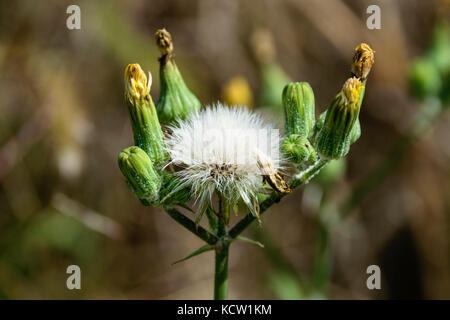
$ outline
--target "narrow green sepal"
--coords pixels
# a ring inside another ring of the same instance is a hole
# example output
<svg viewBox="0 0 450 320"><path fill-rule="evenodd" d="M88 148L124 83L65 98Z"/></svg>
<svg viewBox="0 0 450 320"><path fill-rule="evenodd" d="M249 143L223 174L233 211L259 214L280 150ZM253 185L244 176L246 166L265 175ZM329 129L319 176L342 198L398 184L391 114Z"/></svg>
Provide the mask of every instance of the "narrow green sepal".
<svg viewBox="0 0 450 320"><path fill-rule="evenodd" d="M206 244L195 251L189 255L183 258L172 263L172 265L179 264L177 263L183 262L201 254L205 252L210 251L215 249L215 246L213 245Z"/></svg>

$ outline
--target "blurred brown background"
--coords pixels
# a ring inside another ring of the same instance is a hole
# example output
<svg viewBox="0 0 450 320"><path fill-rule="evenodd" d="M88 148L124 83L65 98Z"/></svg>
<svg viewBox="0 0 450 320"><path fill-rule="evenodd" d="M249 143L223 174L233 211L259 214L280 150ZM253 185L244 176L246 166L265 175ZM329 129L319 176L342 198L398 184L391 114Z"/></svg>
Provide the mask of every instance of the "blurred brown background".
<svg viewBox="0 0 450 320"><path fill-rule="evenodd" d="M362 135L348 155L345 173L328 192L331 201L339 202L368 173L377 165L412 122L420 105L408 92L407 70L410 61L427 49L436 20L448 18L449 1L393 0L334 0L310 1L290 0L218 1L214 0L94 1L1 1L0 15L0 299L66 298L71 299L117 298L158 299L211 299L213 283L213 252L176 265L171 264L199 247L203 243L159 210L142 206L126 187L117 165L117 155L123 148L134 144L123 98L123 73L127 63L138 63L153 74L152 96L155 100L159 97L158 55L152 34L159 28L166 27L173 36L177 63L187 84L205 105L219 100L226 82L237 76L244 77L252 89L255 111L260 109L258 98L262 89L259 66L250 40L257 29L266 28L273 36L277 64L295 81L308 81L314 89L317 113L323 111L349 75L349 66L354 48L361 42L368 42L375 51L375 65L369 78L361 114ZM450 117L448 113L441 116L430 131L413 146L391 172L331 234L331 282L326 299L450 298L450 142ZM287 197L264 216L262 228L255 227L245 234L267 241L267 249L236 242L231 246L229 291L231 299L267 299L302 298L294 279L306 277L314 270L313 258L319 230L314 222L314 196L320 188L312 184ZM66 289L66 267L72 264L80 265L82 273L82 291ZM371 263L381 266L382 290L368 290L366 269ZM381 30L368 30L366 7L375 3L381 7ZM81 7L81 30L68 30L66 9L72 3Z"/></svg>

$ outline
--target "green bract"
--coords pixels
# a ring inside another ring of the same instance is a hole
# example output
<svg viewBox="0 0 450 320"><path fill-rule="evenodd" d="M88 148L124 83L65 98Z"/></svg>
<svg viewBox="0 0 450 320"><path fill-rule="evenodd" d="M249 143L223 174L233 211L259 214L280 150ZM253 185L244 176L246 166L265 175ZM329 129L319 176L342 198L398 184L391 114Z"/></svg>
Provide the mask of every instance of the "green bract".
<svg viewBox="0 0 450 320"><path fill-rule="evenodd" d="M162 53L160 60L160 70L161 92L160 97L157 103L156 107L159 119L162 124L169 124L174 121L180 119L185 119L188 114L199 110L201 106L200 102L194 94L189 89L186 85L172 56L173 45L170 34L164 29L160 29L155 33L157 43Z"/></svg>
<svg viewBox="0 0 450 320"><path fill-rule="evenodd" d="M288 160L301 167L301 168L306 167L312 164L316 161L317 157L316 151L307 138L301 136L299 135L293 134L286 138L283 142L282 147L282 151L285 156Z"/></svg>

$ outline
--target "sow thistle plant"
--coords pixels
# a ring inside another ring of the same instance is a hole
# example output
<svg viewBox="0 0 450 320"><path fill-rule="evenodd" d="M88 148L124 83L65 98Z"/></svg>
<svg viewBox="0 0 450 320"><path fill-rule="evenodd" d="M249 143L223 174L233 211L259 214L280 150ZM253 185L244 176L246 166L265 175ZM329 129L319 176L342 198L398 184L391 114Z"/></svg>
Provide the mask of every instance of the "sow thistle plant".
<svg viewBox="0 0 450 320"><path fill-rule="evenodd" d="M152 74L146 75L138 64L129 64L125 70L125 98L133 132L135 145L125 149L119 155L119 167L129 188L144 205L162 208L174 220L205 241L205 245L180 261L186 260L209 250L215 250L215 272L214 299L227 299L228 257L230 244L237 240L263 245L240 235L255 219L262 226L261 216L266 210L296 188L309 182L330 160L344 157L361 134L359 115L368 74L374 62L374 51L365 43L356 48L351 67L351 75L325 112L315 119L314 91L307 82L288 83L281 94L285 116L285 136L281 137L277 130L245 106L228 106L219 102L211 106L201 107L201 103L186 85L174 59L172 38L168 31L162 28L155 33L157 47L161 50L160 65L161 95L155 107L150 93ZM238 211L244 211L243 218L230 228L230 211L238 215ZM207 216L208 228L199 225L203 216ZM187 209L190 213L184 214L178 208Z"/></svg>

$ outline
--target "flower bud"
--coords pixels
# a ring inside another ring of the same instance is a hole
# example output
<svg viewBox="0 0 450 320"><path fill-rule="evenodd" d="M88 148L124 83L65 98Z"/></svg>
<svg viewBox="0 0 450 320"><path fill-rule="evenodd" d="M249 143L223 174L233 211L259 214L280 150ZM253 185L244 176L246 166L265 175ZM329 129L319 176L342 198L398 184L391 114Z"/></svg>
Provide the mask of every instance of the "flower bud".
<svg viewBox="0 0 450 320"><path fill-rule="evenodd" d="M125 91L126 99L133 103L133 100L141 100L148 96L150 91L152 80L150 72L148 79L139 64L129 64L125 71Z"/></svg>
<svg viewBox="0 0 450 320"><path fill-rule="evenodd" d="M164 124L168 124L179 119L185 119L188 114L199 110L201 106L200 102L194 94L187 87L178 68L175 63L172 53L173 49L172 39L169 32L164 29L160 29L155 33L156 42L162 54L160 60L160 70L161 92L160 97L157 103L156 107L160 121Z"/></svg>
<svg viewBox="0 0 450 320"><path fill-rule="evenodd" d="M282 93L282 98L285 115L285 125L286 135L296 134L304 137L308 137L314 124L315 113L314 98L314 94L310 85L306 82L297 82L295 83L290 83L285 86Z"/></svg>
<svg viewBox="0 0 450 320"><path fill-rule="evenodd" d="M161 178L155 170L151 160L147 154L140 148L135 145L124 150L119 154L118 161L119 167L126 179L127 184L133 193L140 199L152 202L157 201L159 192L161 185Z"/></svg>
<svg viewBox="0 0 450 320"><path fill-rule="evenodd" d="M344 156L348 153L352 140L358 135L354 128L359 116L360 106L359 96L363 87L359 79L354 77L348 79L345 83L341 91L333 100L324 117L323 124L320 128L316 129L314 137L314 141L316 149L320 156L326 159L336 159Z"/></svg>
<svg viewBox="0 0 450 320"><path fill-rule="evenodd" d="M283 141L281 149L283 153L287 159L303 169L316 161L317 156L314 148L311 144L308 139L296 134L292 134L287 138Z"/></svg>
<svg viewBox="0 0 450 320"><path fill-rule="evenodd" d="M133 131L135 144L147 153L151 160L158 168L163 166L166 159L167 155L164 149L163 135L154 104L149 93L151 84L151 76L149 72L149 79L138 64L129 64L125 71L125 96Z"/></svg>
<svg viewBox="0 0 450 320"><path fill-rule="evenodd" d="M353 58L351 67L351 71L353 75L362 80L366 79L374 63L374 52L367 43L361 43L355 48L355 52Z"/></svg>

